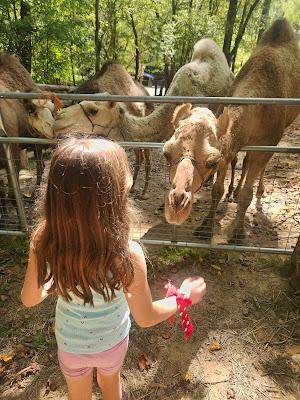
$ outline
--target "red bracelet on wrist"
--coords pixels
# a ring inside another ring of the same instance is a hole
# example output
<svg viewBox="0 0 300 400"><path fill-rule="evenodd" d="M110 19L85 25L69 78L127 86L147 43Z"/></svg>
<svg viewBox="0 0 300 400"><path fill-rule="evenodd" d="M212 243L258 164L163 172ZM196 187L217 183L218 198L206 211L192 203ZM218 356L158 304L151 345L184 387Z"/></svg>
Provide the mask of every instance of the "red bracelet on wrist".
<svg viewBox="0 0 300 400"><path fill-rule="evenodd" d="M182 325L183 332L184 330L185 339L188 339L191 334L192 334L193 330L193 325L190 317L187 311L187 307L189 307L192 303L191 299L185 295L179 292L178 293L178 288L170 282L164 287L167 289L166 298L169 297L176 296L177 310L179 313ZM169 319L170 323L174 323L175 319L175 315L172 315Z"/></svg>

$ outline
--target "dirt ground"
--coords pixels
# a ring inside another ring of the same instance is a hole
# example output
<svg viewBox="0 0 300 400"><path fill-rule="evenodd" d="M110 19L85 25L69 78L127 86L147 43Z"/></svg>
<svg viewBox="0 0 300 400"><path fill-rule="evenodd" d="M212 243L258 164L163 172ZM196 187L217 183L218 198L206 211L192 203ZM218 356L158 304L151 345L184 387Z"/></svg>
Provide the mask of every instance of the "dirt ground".
<svg viewBox="0 0 300 400"><path fill-rule="evenodd" d="M248 400L253 399L300 400L300 293L292 290L288 280L289 257L255 254L218 252L170 248L166 249L149 248L149 274L151 287L155 298L164 296L164 285L169 279L178 284L188 275L203 275L207 282L208 289L205 300L190 311L196 329L189 341L185 341L179 324L172 326L165 322L154 328L140 329L133 322L129 349L122 375L123 384L131 400L221 400L225 399ZM53 330L55 299L49 298L41 305L32 309L26 309L20 305L19 295L25 270L27 253L20 239L5 240L0 238L0 312L1 316L0 335L0 369L1 399L10 400L66 399L66 388L57 364L55 342ZM260 247L292 248L299 233L299 154L274 155L267 168L265 181L266 191L261 208L257 208L254 199L247 213L246 223L247 237L245 244ZM134 234L135 238L200 242L193 235L193 229L199 225L208 208L211 188L206 186L197 196L190 219L183 226L176 228L166 224L160 207L169 184L163 157L158 151L152 151L152 174L149 191L150 199L146 201L135 200L140 210L140 224L136 226ZM227 243L236 208L235 203L224 200L219 206L213 239L213 243ZM280 145L299 145L300 118L287 131ZM29 193L33 182L34 168L21 174L22 191ZM143 181L143 172L139 177L137 189L138 195ZM25 207L30 214L33 206L29 201Z"/></svg>
<svg viewBox="0 0 300 400"><path fill-rule="evenodd" d="M122 382L131 400L147 399L152 400L222 400L226 399L245 400L253 399L290 400L300 399L300 293L292 290L287 277L289 258L282 256L268 256L168 248L150 248L148 265L150 285L155 299L161 298L165 294L164 286L168 279L179 285L186 276L202 275L207 283L207 294L202 303L192 308L190 313L194 324L194 332L189 340L185 342L179 322L171 326L167 320L154 328L142 329L133 324L131 329L129 350L122 373ZM42 304L28 310L20 304L19 295L26 266L27 252L21 239L12 239L1 242L0 291L1 334L0 339L0 397L4 400L34 400L47 399L51 400L66 399L66 387L57 363L54 331L54 320L55 298L48 298ZM94 390L94 400L100 397L95 383Z"/></svg>

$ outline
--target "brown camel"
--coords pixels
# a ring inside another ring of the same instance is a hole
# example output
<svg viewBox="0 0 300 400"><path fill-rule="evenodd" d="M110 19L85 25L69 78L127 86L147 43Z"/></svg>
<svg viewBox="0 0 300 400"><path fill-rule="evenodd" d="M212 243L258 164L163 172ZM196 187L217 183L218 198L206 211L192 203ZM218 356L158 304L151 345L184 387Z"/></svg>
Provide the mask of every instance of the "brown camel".
<svg viewBox="0 0 300 400"><path fill-rule="evenodd" d="M132 79L130 75L122 65L114 61L109 61L104 63L100 71L87 81L83 83L76 88L69 91L72 93L101 93L106 92L113 95L142 96L149 96L149 94L141 83ZM150 163L150 149L134 149L135 159L132 191L133 191L142 162L145 161L145 184L140 199L148 199L147 191L149 180L151 166ZM149 115L154 109L153 103L149 103L125 102L125 108L130 114L139 117ZM97 134L107 134L104 128L101 132L100 124L97 129ZM87 128L86 132L90 132L92 125ZM106 128L107 124L101 124ZM62 130L65 133L70 131Z"/></svg>
<svg viewBox="0 0 300 400"><path fill-rule="evenodd" d="M241 148L247 145L277 145L281 138L285 129L296 117L300 110L299 106L257 105L233 105L225 108L216 125L211 116L208 123L201 113L192 109L190 104L179 107L174 113L173 122L174 126L178 128L172 138L165 144L164 151L171 168L172 189L166 202L165 212L167 220L171 223L180 224L184 222L189 214L192 206L193 193L199 189L208 175L217 169L217 177L212 190L212 202L210 211L201 226L196 230L196 234L203 237L212 237L213 225L217 206L224 193L224 181L228 165L234 159ZM259 44L237 76L231 91L233 97L277 97L300 98L300 52L294 32L286 19L279 19L264 33ZM262 175L268 161L273 154L264 152L249 152L244 165L243 177L238 195L238 207L232 237L233 242L239 242L244 236L244 220L246 211L251 202L253 195L253 186L256 179Z"/></svg>
<svg viewBox="0 0 300 400"><path fill-rule="evenodd" d="M54 111L54 104L49 100L28 100L8 99L4 98L0 100L0 136L44 136L49 138L53 138L53 129L54 119L52 114ZM16 57L3 53L0 56L0 91L10 92L11 91L31 91L35 89L35 84L27 71L21 64ZM16 169L18 173L20 166L20 146L13 144L11 148L12 155L15 161ZM4 150L4 146L0 144L0 162L1 166L7 169L6 154ZM0 206L2 209L1 215L5 213L5 191L4 187L0 187ZM41 166L38 162L36 167L40 168ZM40 176L42 171L37 171Z"/></svg>

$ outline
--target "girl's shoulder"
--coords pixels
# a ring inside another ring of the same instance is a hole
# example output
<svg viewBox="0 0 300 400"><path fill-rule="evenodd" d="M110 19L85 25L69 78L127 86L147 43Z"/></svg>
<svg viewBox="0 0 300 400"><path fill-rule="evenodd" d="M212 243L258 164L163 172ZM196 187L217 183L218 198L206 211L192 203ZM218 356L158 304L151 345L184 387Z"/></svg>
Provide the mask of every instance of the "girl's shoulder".
<svg viewBox="0 0 300 400"><path fill-rule="evenodd" d="M144 256L144 252L141 245L138 242L131 240L129 242L129 247L131 256L140 255Z"/></svg>
<svg viewBox="0 0 300 400"><path fill-rule="evenodd" d="M129 241L130 256L134 267L135 274L141 272L141 273L145 273L147 269L146 266L146 262L144 252L142 246L137 242L133 241Z"/></svg>

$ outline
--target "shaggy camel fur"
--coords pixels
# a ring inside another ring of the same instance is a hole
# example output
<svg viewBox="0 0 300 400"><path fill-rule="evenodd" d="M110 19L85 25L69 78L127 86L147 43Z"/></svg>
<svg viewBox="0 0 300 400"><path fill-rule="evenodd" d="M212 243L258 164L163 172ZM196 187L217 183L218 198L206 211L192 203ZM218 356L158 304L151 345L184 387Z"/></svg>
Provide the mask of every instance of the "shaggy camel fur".
<svg viewBox="0 0 300 400"><path fill-rule="evenodd" d="M142 84L134 80L122 65L114 61L109 61L104 64L99 72L93 77L76 88L71 91L74 93L101 93L106 92L113 95L142 96L149 96L149 94ZM93 126L87 119L84 124L80 123L75 125L71 124L63 125L67 115L73 115L75 105L62 114L65 119L60 118L55 126L56 133L68 133L80 130L87 132L93 130L96 134L107 136L107 131L106 126L110 128L105 119L98 122L96 131ZM150 168L150 149L134 149L135 156L135 160L132 191L133 191L142 162L145 160L145 184L140 199L148 199L147 190L149 182ZM155 109L152 103L125 102L125 109L132 115L140 117L150 114ZM77 105L78 115L85 109L83 108L80 110ZM87 104L82 101L81 107ZM78 116L73 120L78 122ZM100 109L103 110L103 108L100 104ZM85 114L82 118L86 119Z"/></svg>
<svg viewBox="0 0 300 400"><path fill-rule="evenodd" d="M228 165L234 159L241 148L247 145L277 145L281 138L285 129L296 117L300 111L300 107L293 107L273 105L230 106L224 110L217 123L217 137L207 132L200 120L191 126L189 120L194 112L188 104L176 110L173 121L178 126L181 119L179 130L190 139L179 146L181 135L176 133L170 142L165 143L165 151L171 165L177 160L176 165L178 170L183 162L190 173L182 172L177 181L173 182L174 197L167 205L167 209L172 209L172 213L177 214L177 223L182 223L189 213L183 213L182 207L187 207L186 199L188 194L199 189L209 171L217 169L217 177L212 190L212 202L210 210L201 227L197 229L196 234L200 236L211 237L216 210L218 204L224 193L224 181ZM300 52L294 32L286 19L278 19L263 35L260 42L236 78L231 91L232 96L239 97L277 97L300 98ZM252 200L254 182L263 172L272 153L250 152L247 156L244 165L243 177L238 195L237 213L231 241L238 242L244 237L244 220L246 211ZM195 181L191 186L186 176L190 176L192 170ZM213 154L213 163L210 162L211 154ZM180 158L188 153L188 157ZM184 215L184 219L179 216Z"/></svg>
<svg viewBox="0 0 300 400"><path fill-rule="evenodd" d="M8 99L4 98L0 100L0 136L34 136L39 135L49 137L53 137L53 129L54 119L52 115L54 111L54 104L48 100L26 100ZM0 55L0 91L30 91L35 88L35 84L27 71L20 63L16 57L4 53ZM20 148L17 144L11 146L12 155L15 161L17 172L19 171L20 165L20 158L19 160ZM7 169L6 156L3 145L0 145L0 162L1 166ZM2 206L2 214L4 213L5 205L5 191L3 187L0 187L0 206ZM38 175L41 175L41 164L37 162Z"/></svg>

